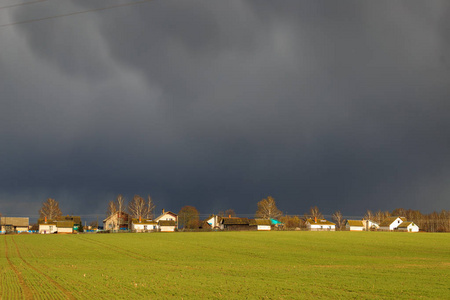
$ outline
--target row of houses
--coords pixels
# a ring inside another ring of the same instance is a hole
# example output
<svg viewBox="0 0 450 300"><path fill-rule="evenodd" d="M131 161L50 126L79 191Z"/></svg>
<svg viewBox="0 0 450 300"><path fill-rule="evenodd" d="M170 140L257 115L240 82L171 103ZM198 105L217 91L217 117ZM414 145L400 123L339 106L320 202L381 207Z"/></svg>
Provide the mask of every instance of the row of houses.
<svg viewBox="0 0 450 300"><path fill-rule="evenodd" d="M154 219L131 218L126 212L116 212L103 220L103 230L111 232L127 231L136 232L173 232L178 230L178 215L170 211L162 211L161 215ZM71 233L78 232L82 226L81 219L79 216L63 216L54 220L45 218L38 220L38 225L34 228L29 226L29 218L4 217L0 218L0 233L12 233L33 232L42 234L65 233ZM206 230L227 230L242 231L247 230L269 231L275 228L282 228L284 224L274 219L254 219L234 217L221 217L214 214L200 224L200 228ZM345 226L346 230L353 231L395 231L418 232L420 228L413 222L409 222L403 217L389 217L379 224L370 220L347 220ZM336 224L325 219L310 218L305 221L307 230L314 231L336 231Z"/></svg>
<svg viewBox="0 0 450 300"><path fill-rule="evenodd" d="M415 232L419 232L419 227L413 222L408 221L403 217L395 216L393 217L389 217L385 219L379 224L369 220L347 220L346 227L347 230L354 231L375 230L380 231L398 231Z"/></svg>

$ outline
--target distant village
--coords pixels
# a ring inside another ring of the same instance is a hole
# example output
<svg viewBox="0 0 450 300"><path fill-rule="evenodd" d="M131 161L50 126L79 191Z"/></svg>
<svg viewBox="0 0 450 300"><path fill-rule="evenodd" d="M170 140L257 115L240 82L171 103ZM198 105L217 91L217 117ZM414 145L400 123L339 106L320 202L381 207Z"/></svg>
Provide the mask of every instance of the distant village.
<svg viewBox="0 0 450 300"><path fill-rule="evenodd" d="M184 206L178 214L171 211L162 210L159 216L153 218L154 205L150 197L147 203L138 195L125 208L123 197L119 195L118 200L109 203L107 216L102 223L94 222L84 226L80 216L62 215L58 202L50 198L44 203L40 211L40 217L36 224L31 225L28 217L0 217L0 234L61 234L84 233L151 232L202 231L260 231L283 230L334 231L338 230L355 231L415 232L424 231L414 220L409 219L403 215L392 215L387 212L380 214L373 214L369 211L363 219L344 219L339 211L332 215L332 221L325 219L316 206L312 207L309 213L300 218L296 216L284 216L276 207L275 201L271 196L258 202L258 209L254 218L237 217L232 209L219 214L211 215L204 220L200 220L198 211L192 206ZM437 222L441 224L438 231L447 231L450 226L449 212L444 210L441 215L437 214ZM408 216L408 211L400 209L392 212L404 212Z"/></svg>

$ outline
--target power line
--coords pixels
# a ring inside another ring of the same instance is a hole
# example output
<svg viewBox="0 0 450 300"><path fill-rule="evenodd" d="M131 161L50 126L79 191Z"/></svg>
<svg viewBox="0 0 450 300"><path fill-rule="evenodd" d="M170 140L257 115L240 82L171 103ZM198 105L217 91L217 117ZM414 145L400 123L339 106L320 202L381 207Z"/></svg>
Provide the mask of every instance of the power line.
<svg viewBox="0 0 450 300"><path fill-rule="evenodd" d="M57 15L41 18L22 21L0 25L0 28L18 25L31 23L36 22L53 19L65 17L92 12L105 10L122 7L136 5L141 4L152 1L153 0L143 0L141 1L131 2L114 5L110 6L93 9L64 14Z"/></svg>
<svg viewBox="0 0 450 300"><path fill-rule="evenodd" d="M39 0L35 1L27 2L24 3L16 4L5 6L0 7L0 11L2 9L12 8L20 6L28 5L42 2L46 1L48 0Z"/></svg>

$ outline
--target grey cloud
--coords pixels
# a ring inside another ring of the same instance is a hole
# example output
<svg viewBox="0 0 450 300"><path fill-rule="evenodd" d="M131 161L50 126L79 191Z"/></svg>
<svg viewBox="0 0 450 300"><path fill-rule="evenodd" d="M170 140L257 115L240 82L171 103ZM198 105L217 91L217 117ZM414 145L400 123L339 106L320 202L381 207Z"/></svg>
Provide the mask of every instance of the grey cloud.
<svg viewBox="0 0 450 300"><path fill-rule="evenodd" d="M96 202L94 210L103 212L109 197L120 192L130 195L151 193L160 204L175 211L185 204L193 204L205 213L232 207L243 213L252 213L261 197L274 196L282 210L299 215L315 204L328 213L340 208L345 214L362 214L365 209L391 209L401 206L425 210L448 208L446 179L449 169L447 149L450 124L447 117L449 93L449 6L446 2L396 1L361 2L289 1L155 1L146 4L22 26L8 33L14 43L27 46L15 55L12 46L0 54L0 66L9 73L1 75L3 92L0 135L7 145L0 151L5 171L0 172L6 199L21 189L52 191L61 196L68 206L87 212L82 204ZM88 9L100 5L91 1L67 1L55 10ZM35 16L33 11L22 9L13 14L19 20ZM84 195L81 204L71 204L78 195Z"/></svg>

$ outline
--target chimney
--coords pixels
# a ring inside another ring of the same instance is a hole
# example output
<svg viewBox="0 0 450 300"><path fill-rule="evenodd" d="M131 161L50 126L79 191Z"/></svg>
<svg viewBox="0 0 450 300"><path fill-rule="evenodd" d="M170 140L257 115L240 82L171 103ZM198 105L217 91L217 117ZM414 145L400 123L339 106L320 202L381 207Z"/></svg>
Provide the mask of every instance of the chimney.
<svg viewBox="0 0 450 300"><path fill-rule="evenodd" d="M47 217L45 215L45 223L47 223Z"/></svg>
<svg viewBox="0 0 450 300"><path fill-rule="evenodd" d="M139 216L139 223L141 223L141 216Z"/></svg>
<svg viewBox="0 0 450 300"><path fill-rule="evenodd" d="M315 223L317 223L317 217L314 217Z"/></svg>
<svg viewBox="0 0 450 300"><path fill-rule="evenodd" d="M162 208L162 214L166 213L165 212L164 208L163 210Z"/></svg>
<svg viewBox="0 0 450 300"><path fill-rule="evenodd" d="M231 218L231 215L229 215L229 218Z"/></svg>

